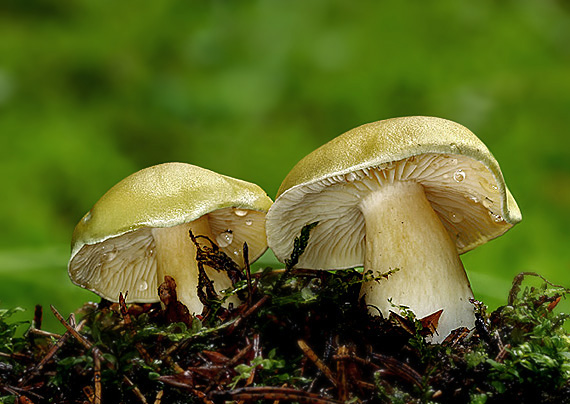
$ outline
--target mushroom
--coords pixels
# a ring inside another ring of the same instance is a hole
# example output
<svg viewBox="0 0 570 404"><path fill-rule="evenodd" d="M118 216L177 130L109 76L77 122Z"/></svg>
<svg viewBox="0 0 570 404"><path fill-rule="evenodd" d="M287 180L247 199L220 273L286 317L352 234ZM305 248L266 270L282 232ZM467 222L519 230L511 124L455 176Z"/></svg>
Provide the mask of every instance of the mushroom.
<svg viewBox="0 0 570 404"><path fill-rule="evenodd" d="M244 267L243 243L247 241L251 263L267 249L264 226L266 213L272 202L263 190L254 184L219 174L193 165L181 163L166 163L143 169L125 178L109 190L78 223L73 233L71 258L68 267L69 276L75 284L90 290L111 301L118 301L119 293L127 294L127 302L159 302L158 288L167 275L173 277L177 285L178 298L191 312L200 313L204 307L197 296L198 275L196 249L189 236L189 232L208 237L241 267ZM206 267L206 272L218 291L230 287L231 282L227 275Z"/></svg>
<svg viewBox="0 0 570 404"><path fill-rule="evenodd" d="M473 327L475 310L469 300L473 295L459 255L501 235L522 219L519 208L506 186L498 164L485 145L470 131L457 123L438 118L417 116L391 119L363 125L339 136L306 156L294 167L281 184L276 200L267 214L266 225L268 244L281 262L290 256L295 238L306 224L318 222L312 231L308 245L296 266L304 268L341 269L364 266L364 271L372 270L375 275L390 273L387 279L365 282L362 289L365 301L385 315L399 306L407 306L419 318L444 309L433 342L439 342L451 331L462 326Z"/></svg>

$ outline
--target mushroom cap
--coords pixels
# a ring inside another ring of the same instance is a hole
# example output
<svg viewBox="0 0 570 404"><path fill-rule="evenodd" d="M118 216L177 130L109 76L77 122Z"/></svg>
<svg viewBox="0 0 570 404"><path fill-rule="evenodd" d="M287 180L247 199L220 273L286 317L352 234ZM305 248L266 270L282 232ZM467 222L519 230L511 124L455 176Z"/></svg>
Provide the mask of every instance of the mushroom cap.
<svg viewBox="0 0 570 404"><path fill-rule="evenodd" d="M311 232L311 241L296 266L310 268L338 269L363 266L365 223L357 204L367 194L395 180L416 181L423 185L428 199L456 244L458 253L466 252L502 234L521 220L521 213L506 185L498 163L484 144L468 129L452 121L433 117L414 116L383 120L363 125L347 132L328 142L299 161L282 182L275 201L267 214L266 225L268 244L282 262L290 256L295 238L306 224L320 222Z"/></svg>
<svg viewBox="0 0 570 404"><path fill-rule="evenodd" d="M236 250L240 251L244 241L248 243L250 261L252 262L264 253L267 248L264 226L265 214L273 202L259 186L186 163L165 163L143 169L125 178L107 191L75 227L72 238L71 257L68 266L69 276L73 282L111 300L118 299L118 291L129 291L129 301L150 302L158 301L156 272L157 268L152 228L172 227L193 221L208 214L211 232L208 236L216 243L216 237L230 229L233 243L225 242L220 248L242 267L243 257L237 257Z"/></svg>

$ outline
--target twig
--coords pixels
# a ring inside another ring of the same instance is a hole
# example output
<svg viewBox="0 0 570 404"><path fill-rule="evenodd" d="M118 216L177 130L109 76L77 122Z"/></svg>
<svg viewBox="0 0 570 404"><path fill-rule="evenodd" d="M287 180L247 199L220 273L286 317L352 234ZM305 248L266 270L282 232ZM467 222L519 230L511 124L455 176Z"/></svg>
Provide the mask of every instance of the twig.
<svg viewBox="0 0 570 404"><path fill-rule="evenodd" d="M133 338L136 336L136 332L132 325L131 318L126 305L125 297L121 292L119 295L119 305L121 314L122 314L125 325L129 331L131 337ZM153 361L149 354L140 342L139 340L133 344L147 365L152 365Z"/></svg>
<svg viewBox="0 0 570 404"><path fill-rule="evenodd" d="M42 325L43 310L42 306L38 304L38 305L35 306L34 314L33 327L38 330L41 329Z"/></svg>
<svg viewBox="0 0 570 404"><path fill-rule="evenodd" d="M116 370L114 364L105 358L99 348L95 346L86 339L69 324L65 320L61 314L57 310L52 304L51 309L55 316L70 333L74 337L87 349L92 351L92 354L99 357L99 359L104 361L107 367L112 370ZM131 387L133 393L142 403L147 404L147 402L145 398L140 391L140 390L125 374L122 377L124 383Z"/></svg>
<svg viewBox="0 0 570 404"><path fill-rule="evenodd" d="M164 392L164 390L160 390L157 394L154 404L161 404L162 399Z"/></svg>
<svg viewBox="0 0 570 404"><path fill-rule="evenodd" d="M93 404L100 404L102 397L101 374L101 360L99 355L93 354L94 366L94 397Z"/></svg>
<svg viewBox="0 0 570 404"><path fill-rule="evenodd" d="M264 304L268 301L270 297L269 295L265 295L252 306L233 323L228 327L228 334L230 334L240 325L243 320L250 316Z"/></svg>
<svg viewBox="0 0 570 404"><path fill-rule="evenodd" d="M47 353L42 359L24 378L20 380L19 385L21 387L25 386L34 376L40 373L43 368L51 359L64 344L68 340L71 335L70 331L66 331L63 335L59 336L59 339L53 343ZM87 321L87 319L83 319L76 328L73 328L77 331L79 331L83 328ZM69 320L71 324L75 325L75 318L72 313Z"/></svg>
<svg viewBox="0 0 570 404"><path fill-rule="evenodd" d="M408 365L392 357L380 354L373 353L372 356L379 361L384 365L385 369L378 370L382 373L386 373L391 374L411 383L420 388L422 387L422 378L420 374Z"/></svg>
<svg viewBox="0 0 570 404"><path fill-rule="evenodd" d="M336 378L330 369L325 365L311 348L302 340L297 340L298 346L299 346L307 358L309 358L317 367L329 380L336 387L338 387L338 383Z"/></svg>
<svg viewBox="0 0 570 404"><path fill-rule="evenodd" d="M303 391L291 388L275 387L245 387L227 391L214 391L209 394L216 401L242 400L249 401L263 400L284 401L294 401L303 404L340 404L343 402L333 399L325 398L316 394Z"/></svg>
<svg viewBox="0 0 570 404"><path fill-rule="evenodd" d="M207 393L217 384L224 371L232 367L236 364L252 349L252 345L248 345L237 353L236 355L225 364L224 364L220 370L212 379L208 385L204 392Z"/></svg>
<svg viewBox="0 0 570 404"><path fill-rule="evenodd" d="M248 294L247 301L248 307L250 307L252 303L253 289L251 278L251 272L250 268L249 257L248 246L246 242L244 242L243 247L243 256L246 275L247 282Z"/></svg>

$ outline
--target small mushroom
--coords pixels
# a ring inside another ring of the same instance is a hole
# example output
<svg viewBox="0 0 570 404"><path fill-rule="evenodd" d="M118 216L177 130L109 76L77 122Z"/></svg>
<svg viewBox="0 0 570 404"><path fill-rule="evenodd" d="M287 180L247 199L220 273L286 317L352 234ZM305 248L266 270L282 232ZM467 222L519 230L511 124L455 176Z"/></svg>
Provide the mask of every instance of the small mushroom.
<svg viewBox="0 0 570 404"><path fill-rule="evenodd" d="M179 299L191 312L200 313L204 307L197 296L198 275L196 249L189 236L189 232L208 237L241 267L245 264L242 249L244 241L248 244L250 261L257 259L267 248L265 232L265 215L272 202L262 189L254 184L222 175L193 165L181 163L165 163L141 170L122 180L107 192L78 223L73 234L71 256L68 267L69 276L73 282L111 301L117 301L120 293L128 293L126 302L159 302L158 288L167 275L175 279ZM232 285L227 275L206 267L206 271L218 292Z"/></svg>
<svg viewBox="0 0 570 404"><path fill-rule="evenodd" d="M397 306L406 305L420 318L443 309L434 343L440 341L452 330L461 326L472 327L474 323L474 309L469 300L473 295L459 255L502 234L522 219L519 208L506 186L498 164L484 144L466 128L454 122L434 117L404 117L375 122L358 127L330 141L303 158L285 178L267 215L266 227L269 246L283 262L292 252L294 239L306 224L319 222L312 231L309 243L297 266L304 268L339 269L363 266L365 271L371 270L377 275L395 271L385 279L364 283L362 291L367 303L379 309L385 316Z"/></svg>

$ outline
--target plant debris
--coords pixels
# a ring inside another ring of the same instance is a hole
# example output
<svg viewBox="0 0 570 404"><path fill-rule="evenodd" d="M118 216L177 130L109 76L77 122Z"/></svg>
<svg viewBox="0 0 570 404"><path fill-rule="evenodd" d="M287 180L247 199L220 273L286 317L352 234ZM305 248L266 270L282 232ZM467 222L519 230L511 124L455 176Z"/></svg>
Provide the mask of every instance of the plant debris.
<svg viewBox="0 0 570 404"><path fill-rule="evenodd" d="M406 307L396 307L389 317L371 316L359 297L361 282L373 279L371 274L356 270L324 271L293 269L293 264L282 270L267 269L251 274L248 264L243 273L237 273L234 264L205 237L190 235L197 247L199 263L230 273L235 286L219 297L207 278L201 279L200 292L205 306L203 314L194 317L177 301L175 280L168 277L160 287L161 304L126 304L123 295L118 303L105 302L86 305L65 319L53 306L52 311L67 331L60 335L41 330L42 308L36 308L32 324L10 321L10 317L17 309L0 311L0 403L13 403L189 403L216 404L225 402L248 403L259 402L317 404L359 403L570 403L570 338L562 326L569 316L556 311L557 305L569 290L543 280L540 287L525 286L526 279L540 276L525 272L516 277L506 305L489 314L482 302L473 301L477 317L475 329L457 329L441 344L430 344L441 311L419 320ZM309 236L309 227L297 241L289 263L294 263L303 251ZM224 302L236 293L243 303L236 307L225 307ZM18 336L18 329L29 326L23 336ZM380 282L391 274L383 274L375 279Z"/></svg>

